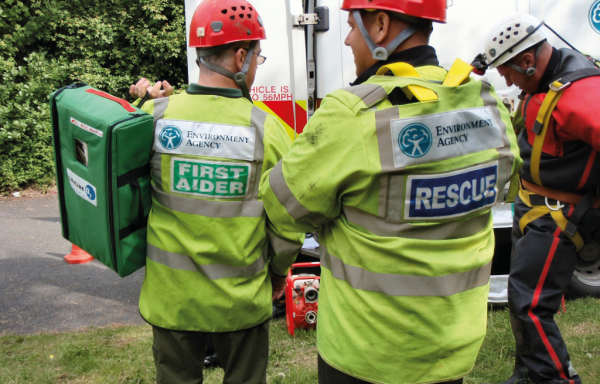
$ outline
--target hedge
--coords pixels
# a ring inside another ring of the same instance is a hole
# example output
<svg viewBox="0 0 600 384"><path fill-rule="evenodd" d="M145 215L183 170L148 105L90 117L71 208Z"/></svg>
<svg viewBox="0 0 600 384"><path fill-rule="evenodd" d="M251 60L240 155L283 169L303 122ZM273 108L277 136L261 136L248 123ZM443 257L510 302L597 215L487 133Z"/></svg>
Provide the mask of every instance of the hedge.
<svg viewBox="0 0 600 384"><path fill-rule="evenodd" d="M187 70L184 6L183 1L155 0L132 1L128 0L50 0L26 1L4 0L0 5L0 72L3 80L0 86L0 194L29 186L46 187L54 180L53 160L49 105L49 94L62 86L81 81L119 97L128 98L128 87L142 76L151 80L166 79L177 88L185 87Z"/></svg>

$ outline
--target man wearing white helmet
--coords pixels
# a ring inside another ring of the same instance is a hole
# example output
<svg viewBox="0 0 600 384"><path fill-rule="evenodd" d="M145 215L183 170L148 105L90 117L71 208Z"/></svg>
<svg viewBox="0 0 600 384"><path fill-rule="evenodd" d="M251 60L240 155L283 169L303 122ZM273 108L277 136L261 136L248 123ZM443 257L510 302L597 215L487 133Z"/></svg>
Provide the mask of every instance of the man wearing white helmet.
<svg viewBox="0 0 600 384"><path fill-rule="evenodd" d="M565 344L553 317L558 312L563 295L573 273L578 258L592 262L599 259L598 246L600 239L600 216L598 194L600 183L600 156L595 156L600 149L600 123L598 119L600 91L600 70L586 57L574 50L553 48L546 40L543 22L528 14L514 14L502 20L494 26L488 37L485 54L478 56L473 65L479 69L496 68L505 79L508 86L515 85L523 91L514 128L521 129L518 141L524 164L520 172L521 186L514 205L513 250L509 283L509 306L513 331L516 342L516 361L514 374L505 384L520 383L526 376L535 383L581 383L581 379L573 367Z"/></svg>

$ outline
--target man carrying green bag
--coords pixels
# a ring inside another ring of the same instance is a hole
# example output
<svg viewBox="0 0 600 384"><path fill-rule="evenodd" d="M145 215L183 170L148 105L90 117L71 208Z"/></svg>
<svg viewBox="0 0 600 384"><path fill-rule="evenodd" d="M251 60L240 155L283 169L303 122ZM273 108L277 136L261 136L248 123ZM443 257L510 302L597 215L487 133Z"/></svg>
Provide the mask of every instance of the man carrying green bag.
<svg viewBox="0 0 600 384"><path fill-rule="evenodd" d="M266 38L262 20L252 5L244 0L204 0L197 9L191 22L190 46L197 49L201 74L198 84L191 84L185 93L161 98L160 83L148 90L150 83L143 78L130 92L138 97L160 97L143 103L142 109L155 117L154 153L152 160L152 208L149 214L146 274L140 297L140 314L153 326L154 340L153 349L159 383L202 383L203 362L208 344L212 342L224 370L226 383L265 383L268 357L268 333L273 299L282 296L287 271L301 248L303 235L278 229L268 221L258 191L260 181L265 172L275 166L291 146L291 139L278 121L251 104L249 93L258 65L263 62L259 40ZM246 17L234 20L240 14L234 9L243 10ZM165 96L171 93L168 82L165 86Z"/></svg>

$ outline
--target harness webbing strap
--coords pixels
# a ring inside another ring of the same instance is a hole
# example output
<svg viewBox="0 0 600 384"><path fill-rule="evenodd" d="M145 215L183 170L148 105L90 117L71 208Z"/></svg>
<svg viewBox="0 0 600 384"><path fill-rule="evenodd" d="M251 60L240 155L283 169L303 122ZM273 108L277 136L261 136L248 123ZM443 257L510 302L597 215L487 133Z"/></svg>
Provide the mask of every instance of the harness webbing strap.
<svg viewBox="0 0 600 384"><path fill-rule="evenodd" d="M523 234L527 225L537 219L544 216L549 213L557 225L573 243L578 251L584 246L584 242L579 232L574 232L574 234L566 229L569 224L570 224L568 219L564 215L558 201L556 207L551 207L547 204L534 206L531 202L530 196L535 194L526 190L521 187L519 194L520 198L526 205L532 209L522 216L519 222L519 226Z"/></svg>
<svg viewBox="0 0 600 384"><path fill-rule="evenodd" d="M576 248L576 251L579 251L585 244L581 235L576 231L574 235L570 235L566 230L566 228L569 222L567 218L566 218L561 210L557 211L549 211L552 217L556 223L570 240L573 242Z"/></svg>
<svg viewBox="0 0 600 384"><path fill-rule="evenodd" d="M521 178L522 187L526 190L535 194L543 196L553 200L557 200L566 203L574 205L578 205L581 201L583 199L584 195L579 194L541 186L529 182ZM594 208L600 208L600 199L594 199L592 206Z"/></svg>
<svg viewBox="0 0 600 384"><path fill-rule="evenodd" d="M564 230L568 235L575 236L581 219L594 204L593 193L589 192L589 193L585 195L578 205L575 208L571 216L569 221Z"/></svg>
<svg viewBox="0 0 600 384"><path fill-rule="evenodd" d="M547 207L543 206L538 206L533 208L524 215L519 222L519 226L522 234L526 226L533 221L545 215L551 211ZM524 201L525 203L525 199L521 199Z"/></svg>
<svg viewBox="0 0 600 384"><path fill-rule="evenodd" d="M390 64L381 67L378 71L376 75L381 76L391 71L396 77L405 77L422 78L421 76L415 68L409 64L402 62ZM421 102L431 101L440 99L439 97L433 90L417 85L408 85L407 87L410 92L415 97Z"/></svg>
<svg viewBox="0 0 600 384"><path fill-rule="evenodd" d="M539 110L533 129L533 131L536 135L532 149L530 165L530 172L535 183L541 186L543 185L539 174L541 157L543 145L552 113L562 95L563 89L562 90L563 84L557 81L555 81L546 96Z"/></svg>
<svg viewBox="0 0 600 384"><path fill-rule="evenodd" d="M444 86L456 87L462 84L468 78L474 68L470 65L460 59L456 59L448 73L443 83Z"/></svg>

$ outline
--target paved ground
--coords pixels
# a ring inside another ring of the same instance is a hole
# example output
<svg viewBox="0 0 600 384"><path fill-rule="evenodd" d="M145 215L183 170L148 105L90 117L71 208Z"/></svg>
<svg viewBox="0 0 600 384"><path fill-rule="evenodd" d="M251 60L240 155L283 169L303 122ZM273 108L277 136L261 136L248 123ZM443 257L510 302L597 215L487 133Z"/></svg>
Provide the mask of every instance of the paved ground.
<svg viewBox="0 0 600 384"><path fill-rule="evenodd" d="M71 249L71 244L61 236L57 198L55 194L51 196L31 198L27 197L19 198L0 199L0 334L25 334L41 332L66 331L91 326L102 326L112 324L143 324L137 305L144 273L143 269L126 278L121 278L115 273L97 261L82 265L68 265L63 258Z"/></svg>

